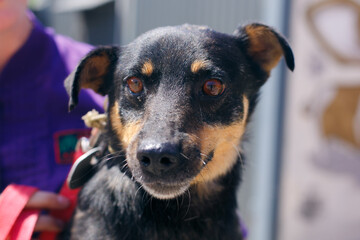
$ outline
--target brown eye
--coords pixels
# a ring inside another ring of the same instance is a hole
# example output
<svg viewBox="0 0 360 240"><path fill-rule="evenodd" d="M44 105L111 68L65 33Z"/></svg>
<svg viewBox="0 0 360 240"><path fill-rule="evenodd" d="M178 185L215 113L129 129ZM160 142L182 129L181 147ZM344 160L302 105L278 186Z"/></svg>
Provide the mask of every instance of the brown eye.
<svg viewBox="0 0 360 240"><path fill-rule="evenodd" d="M127 82L128 86L132 93L138 94L139 93L143 90L143 85L142 81L138 78L134 77L132 77L127 80Z"/></svg>
<svg viewBox="0 0 360 240"><path fill-rule="evenodd" d="M213 96L217 96L223 93L225 89L225 85L219 80L215 79L208 79L203 86L203 91L206 95Z"/></svg>

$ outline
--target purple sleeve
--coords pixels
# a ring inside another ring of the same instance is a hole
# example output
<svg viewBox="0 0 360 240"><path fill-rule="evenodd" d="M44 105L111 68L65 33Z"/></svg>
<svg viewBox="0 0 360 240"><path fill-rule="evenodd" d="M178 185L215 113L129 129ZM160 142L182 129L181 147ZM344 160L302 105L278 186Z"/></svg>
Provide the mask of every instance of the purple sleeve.
<svg viewBox="0 0 360 240"><path fill-rule="evenodd" d="M0 74L0 163L0 193L9 183L23 184L37 187L42 190L57 191L63 183L71 165L56 161L56 153L59 148L55 139L59 132L82 131L85 127L81 117L89 111L95 109L102 113L103 98L90 90L82 90L80 94L79 103L75 110L70 113L68 111L68 97L64 85L64 80L72 70L76 67L78 63L93 47L87 44L77 42L67 37L57 35L50 29L46 29L29 13L30 17L34 23L34 27L27 41L10 60Z"/></svg>

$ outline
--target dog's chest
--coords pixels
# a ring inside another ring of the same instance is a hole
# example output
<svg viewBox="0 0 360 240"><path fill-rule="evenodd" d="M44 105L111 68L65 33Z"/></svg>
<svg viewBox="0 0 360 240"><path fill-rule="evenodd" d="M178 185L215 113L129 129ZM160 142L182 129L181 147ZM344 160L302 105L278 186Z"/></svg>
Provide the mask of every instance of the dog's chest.
<svg viewBox="0 0 360 240"><path fill-rule="evenodd" d="M152 198L127 176L121 173L117 167L113 167L108 169L104 166L88 183L84 188L81 193L77 211L74 218L73 228L77 231L72 233L74 239L147 239L151 240L166 239L242 239L240 231L238 229L236 216L233 214L225 203L209 201L208 203L197 201L196 196L192 196L186 194L173 200L160 200ZM91 226L85 231L84 226Z"/></svg>

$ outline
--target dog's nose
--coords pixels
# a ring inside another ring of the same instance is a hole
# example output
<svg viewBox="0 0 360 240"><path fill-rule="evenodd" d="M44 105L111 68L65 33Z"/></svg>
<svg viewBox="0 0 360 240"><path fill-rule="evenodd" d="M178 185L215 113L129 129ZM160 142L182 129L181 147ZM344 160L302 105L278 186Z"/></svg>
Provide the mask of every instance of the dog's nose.
<svg viewBox="0 0 360 240"><path fill-rule="evenodd" d="M174 168L179 165L180 146L176 144L168 143L154 144L147 142L142 142L138 148L137 154L137 158L144 169L156 175L160 175Z"/></svg>

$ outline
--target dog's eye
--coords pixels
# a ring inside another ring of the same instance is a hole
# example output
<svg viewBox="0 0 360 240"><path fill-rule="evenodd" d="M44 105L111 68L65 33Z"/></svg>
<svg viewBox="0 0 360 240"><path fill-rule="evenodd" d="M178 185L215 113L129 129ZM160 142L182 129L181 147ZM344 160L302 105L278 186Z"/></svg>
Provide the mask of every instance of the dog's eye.
<svg viewBox="0 0 360 240"><path fill-rule="evenodd" d="M217 96L223 93L225 89L225 86L220 80L216 79L210 79L206 81L203 86L203 91L206 95L213 96Z"/></svg>
<svg viewBox="0 0 360 240"><path fill-rule="evenodd" d="M127 82L128 86L131 91L132 92L136 94L140 93L143 89L143 85L142 81L138 78L134 77L132 77L127 80Z"/></svg>

